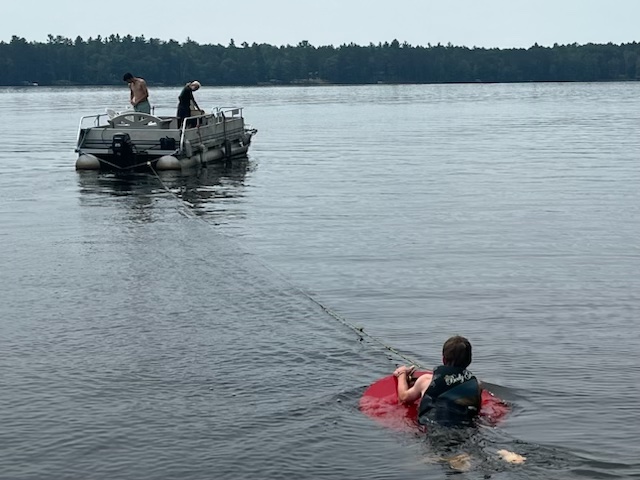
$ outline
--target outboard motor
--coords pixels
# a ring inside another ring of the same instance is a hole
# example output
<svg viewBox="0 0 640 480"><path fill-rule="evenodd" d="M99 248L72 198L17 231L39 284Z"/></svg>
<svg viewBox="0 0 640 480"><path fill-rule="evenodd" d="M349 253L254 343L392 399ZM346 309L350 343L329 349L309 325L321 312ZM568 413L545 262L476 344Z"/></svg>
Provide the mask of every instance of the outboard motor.
<svg viewBox="0 0 640 480"><path fill-rule="evenodd" d="M111 148L114 156L114 162L117 166L124 167L133 165L136 157L133 144L132 144L129 133L118 133L113 135Z"/></svg>

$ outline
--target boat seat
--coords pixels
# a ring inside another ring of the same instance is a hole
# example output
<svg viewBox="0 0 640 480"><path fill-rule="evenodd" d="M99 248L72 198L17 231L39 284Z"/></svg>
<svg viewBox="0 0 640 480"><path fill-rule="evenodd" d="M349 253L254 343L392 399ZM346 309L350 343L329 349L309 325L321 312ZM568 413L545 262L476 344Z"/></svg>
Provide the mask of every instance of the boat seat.
<svg viewBox="0 0 640 480"><path fill-rule="evenodd" d="M150 114L139 112L128 112L115 116L109 120L109 124L114 127L147 128L168 128L171 121L171 119L163 119Z"/></svg>

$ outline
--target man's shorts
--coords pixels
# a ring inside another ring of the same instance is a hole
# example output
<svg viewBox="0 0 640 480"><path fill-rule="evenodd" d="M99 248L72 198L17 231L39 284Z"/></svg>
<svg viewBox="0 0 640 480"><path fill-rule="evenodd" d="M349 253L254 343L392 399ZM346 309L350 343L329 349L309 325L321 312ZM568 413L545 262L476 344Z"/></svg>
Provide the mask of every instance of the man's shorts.
<svg viewBox="0 0 640 480"><path fill-rule="evenodd" d="M144 100L146 101L141 102L134 106L134 110L137 112L145 113L150 114L151 112L151 108L150 104L148 100Z"/></svg>

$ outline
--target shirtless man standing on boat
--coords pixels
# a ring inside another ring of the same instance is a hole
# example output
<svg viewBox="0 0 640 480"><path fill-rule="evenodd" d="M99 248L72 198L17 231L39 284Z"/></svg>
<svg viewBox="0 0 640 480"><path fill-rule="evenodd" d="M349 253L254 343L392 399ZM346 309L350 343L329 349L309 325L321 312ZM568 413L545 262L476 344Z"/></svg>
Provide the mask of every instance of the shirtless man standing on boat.
<svg viewBox="0 0 640 480"><path fill-rule="evenodd" d="M130 73L128 72L123 75L123 80L129 84L130 92L130 102L136 112L151 114L151 107L148 98L148 91L146 83L143 78L135 77Z"/></svg>

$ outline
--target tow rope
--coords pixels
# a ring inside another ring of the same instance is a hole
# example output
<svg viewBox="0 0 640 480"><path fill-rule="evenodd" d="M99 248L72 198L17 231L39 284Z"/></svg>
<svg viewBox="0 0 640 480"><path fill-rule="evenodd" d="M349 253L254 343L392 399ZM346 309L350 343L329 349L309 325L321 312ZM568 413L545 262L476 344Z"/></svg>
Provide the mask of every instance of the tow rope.
<svg viewBox="0 0 640 480"><path fill-rule="evenodd" d="M296 285L289 279L281 273L277 271L256 256L252 256L265 268L275 275L282 279L289 287L297 292L322 309L327 314L334 319L357 334L361 342L365 339L384 348L409 364L419 369L425 369L422 365L402 353L393 347L384 343L383 341L365 331L364 328L353 324L333 310ZM183 212L187 217L197 219L203 222L209 227L212 226L199 216L195 215L189 207L188 203L169 189L151 163L150 161L146 163L164 189L173 197L180 202Z"/></svg>

